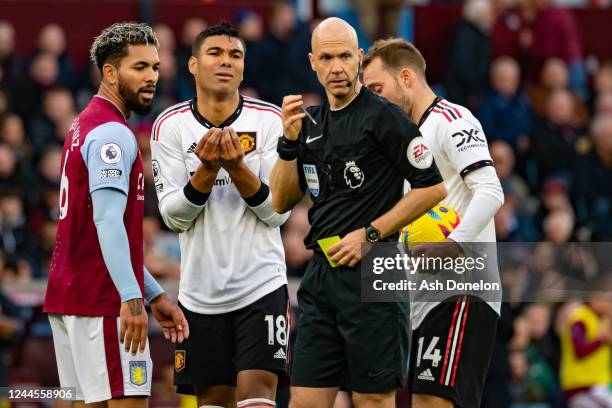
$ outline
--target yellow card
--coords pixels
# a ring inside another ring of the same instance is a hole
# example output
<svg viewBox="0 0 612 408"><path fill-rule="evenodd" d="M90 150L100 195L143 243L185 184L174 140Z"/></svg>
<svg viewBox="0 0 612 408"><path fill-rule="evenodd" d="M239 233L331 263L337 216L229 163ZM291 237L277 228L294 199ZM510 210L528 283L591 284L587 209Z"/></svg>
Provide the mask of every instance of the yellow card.
<svg viewBox="0 0 612 408"><path fill-rule="evenodd" d="M317 241L317 242L324 254L331 266L334 268L338 266L329 256L327 252L328 252L329 248L341 240L340 236L335 236L321 239Z"/></svg>

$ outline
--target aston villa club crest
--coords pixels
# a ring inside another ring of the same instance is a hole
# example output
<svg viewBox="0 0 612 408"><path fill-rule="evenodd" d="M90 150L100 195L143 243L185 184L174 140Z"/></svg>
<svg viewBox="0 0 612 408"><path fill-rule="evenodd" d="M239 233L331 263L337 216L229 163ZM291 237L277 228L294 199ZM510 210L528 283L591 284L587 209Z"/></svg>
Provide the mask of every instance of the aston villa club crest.
<svg viewBox="0 0 612 408"><path fill-rule="evenodd" d="M240 131L239 136L240 143L244 150L245 154L245 155L250 153L256 149L256 133L258 132L241 132Z"/></svg>
<svg viewBox="0 0 612 408"><path fill-rule="evenodd" d="M129 361L130 382L133 384L138 386L143 385L147 383L147 372L146 361Z"/></svg>

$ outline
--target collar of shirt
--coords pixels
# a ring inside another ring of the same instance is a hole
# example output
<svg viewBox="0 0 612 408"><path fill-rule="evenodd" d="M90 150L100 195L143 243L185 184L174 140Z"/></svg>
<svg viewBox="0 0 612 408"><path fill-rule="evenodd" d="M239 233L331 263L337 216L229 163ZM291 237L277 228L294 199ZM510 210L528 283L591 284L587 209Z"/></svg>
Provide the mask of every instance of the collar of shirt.
<svg viewBox="0 0 612 408"><path fill-rule="evenodd" d="M193 115L198 122L207 128L211 128L215 127L217 128L221 128L229 126L238 119L242 111L243 105L244 100L242 95L240 95L238 105L236 109L223 123L218 126L216 126L203 116L197 109L197 99L195 96L190 102L190 108Z"/></svg>
<svg viewBox="0 0 612 408"><path fill-rule="evenodd" d="M120 115L124 122L127 123L127 119L121 110L114 102L107 98L100 95L94 95L94 99L95 98L99 99L102 103L106 102L111 108L113 110Z"/></svg>

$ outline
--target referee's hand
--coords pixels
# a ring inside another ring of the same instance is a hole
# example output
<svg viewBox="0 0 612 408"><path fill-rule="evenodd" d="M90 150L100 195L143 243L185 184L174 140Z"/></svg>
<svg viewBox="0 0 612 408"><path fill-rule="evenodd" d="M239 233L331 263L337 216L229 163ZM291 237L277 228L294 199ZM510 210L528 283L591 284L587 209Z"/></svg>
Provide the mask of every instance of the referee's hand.
<svg viewBox="0 0 612 408"><path fill-rule="evenodd" d="M284 136L289 140L297 141L301 130L302 120L306 115L300 109L303 105L302 95L288 95L283 98L282 107L282 113L284 132Z"/></svg>
<svg viewBox="0 0 612 408"><path fill-rule="evenodd" d="M137 351L144 352L147 340L148 318L141 298L126 301L121 303L120 314L120 330L119 337L120 341L124 346L126 352L131 352L132 355L136 355Z"/></svg>
<svg viewBox="0 0 612 408"><path fill-rule="evenodd" d="M345 266L354 267L362 259L362 244L367 242L366 237L365 228L361 228L346 235L337 243L328 250L328 254L335 263L341 266Z"/></svg>

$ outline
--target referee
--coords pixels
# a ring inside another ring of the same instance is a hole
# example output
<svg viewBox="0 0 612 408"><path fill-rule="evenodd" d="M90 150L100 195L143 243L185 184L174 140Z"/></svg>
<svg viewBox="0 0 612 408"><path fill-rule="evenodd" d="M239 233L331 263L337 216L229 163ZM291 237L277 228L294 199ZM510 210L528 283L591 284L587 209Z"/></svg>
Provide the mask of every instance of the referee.
<svg viewBox="0 0 612 408"><path fill-rule="evenodd" d="M282 105L284 133L278 144L279 157L270 180L274 210L283 214L300 201L308 188L313 204L308 216L312 227L305 242L315 253L303 277L298 294L300 316L292 366L291 407L332 407L340 385L345 383L352 392L355 406L395 407L395 388L403 386L407 356L408 317L402 303L362 303L360 297L360 275L357 267L360 260L362 242L397 241L397 231L421 215L445 197L446 192L432 155L418 129L399 108L363 87L358 78L363 52L358 46L355 30L340 18L328 18L313 31L310 63L328 96L320 106L309 108L310 119L301 110L303 103L301 95L286 96ZM332 269L317 245L318 240L338 235L343 238L327 252L340 267ZM403 197L404 180L411 182L412 190Z"/></svg>

